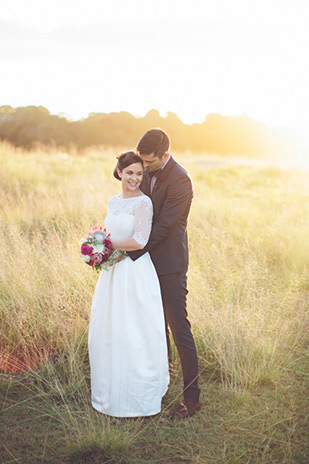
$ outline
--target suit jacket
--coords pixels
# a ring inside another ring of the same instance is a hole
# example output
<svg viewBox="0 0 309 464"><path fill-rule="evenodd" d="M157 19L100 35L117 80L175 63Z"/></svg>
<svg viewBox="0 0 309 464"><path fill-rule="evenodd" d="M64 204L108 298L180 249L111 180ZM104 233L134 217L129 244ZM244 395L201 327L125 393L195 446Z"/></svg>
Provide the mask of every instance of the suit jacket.
<svg viewBox="0 0 309 464"><path fill-rule="evenodd" d="M156 181L152 194L150 194L150 178L146 170L143 179L140 189L152 199L154 211L152 229L148 242L144 249L131 252L128 253L131 259L135 260L145 253L150 252L151 257L157 271L158 275L187 272L188 266L188 250L187 227L187 220L193 196L192 181L187 171L171 157L166 165L158 175Z"/></svg>

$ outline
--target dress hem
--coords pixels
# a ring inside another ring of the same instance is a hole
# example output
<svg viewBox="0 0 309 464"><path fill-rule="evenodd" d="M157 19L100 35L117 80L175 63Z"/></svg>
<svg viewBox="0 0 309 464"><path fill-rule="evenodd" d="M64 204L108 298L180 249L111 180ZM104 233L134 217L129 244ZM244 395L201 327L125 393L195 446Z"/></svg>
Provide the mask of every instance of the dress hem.
<svg viewBox="0 0 309 464"><path fill-rule="evenodd" d="M119 418L140 417L144 417L156 415L160 413L161 411L161 407L158 411L154 412L146 413L148 414L142 413L138 413L122 415L118 414L118 415L105 412L101 411L98 406L97 408L92 401L92 406L94 409L102 414L112 417Z"/></svg>

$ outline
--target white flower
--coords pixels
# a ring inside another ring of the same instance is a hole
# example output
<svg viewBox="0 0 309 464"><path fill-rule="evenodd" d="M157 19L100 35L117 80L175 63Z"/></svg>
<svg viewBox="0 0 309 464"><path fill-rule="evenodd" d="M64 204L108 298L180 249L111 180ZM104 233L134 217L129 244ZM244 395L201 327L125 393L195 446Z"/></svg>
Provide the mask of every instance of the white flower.
<svg viewBox="0 0 309 464"><path fill-rule="evenodd" d="M106 233L102 230L97 230L95 231L94 231L92 235L93 235L93 236L98 242L102 243L103 241L106 237Z"/></svg>
<svg viewBox="0 0 309 464"><path fill-rule="evenodd" d="M91 258L90 257L89 255L85 255L81 254L82 259L87 263L89 262Z"/></svg>
<svg viewBox="0 0 309 464"><path fill-rule="evenodd" d="M100 245L95 245L91 246L93 247L93 253L103 253L104 246L102 245L104 244L98 244Z"/></svg>
<svg viewBox="0 0 309 464"><path fill-rule="evenodd" d="M79 242L79 244L83 244L85 240L83 237Z"/></svg>

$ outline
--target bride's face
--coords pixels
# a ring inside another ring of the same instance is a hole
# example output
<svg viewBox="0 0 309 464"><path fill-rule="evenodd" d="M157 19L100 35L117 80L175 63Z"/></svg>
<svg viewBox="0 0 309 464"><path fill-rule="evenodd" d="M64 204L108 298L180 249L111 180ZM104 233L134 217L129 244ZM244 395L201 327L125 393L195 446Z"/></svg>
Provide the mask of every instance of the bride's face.
<svg viewBox="0 0 309 464"><path fill-rule="evenodd" d="M118 173L121 178L122 185L122 189L124 193L133 194L138 191L143 177L143 166L139 163L135 163L128 166L122 170L122 172L119 171Z"/></svg>

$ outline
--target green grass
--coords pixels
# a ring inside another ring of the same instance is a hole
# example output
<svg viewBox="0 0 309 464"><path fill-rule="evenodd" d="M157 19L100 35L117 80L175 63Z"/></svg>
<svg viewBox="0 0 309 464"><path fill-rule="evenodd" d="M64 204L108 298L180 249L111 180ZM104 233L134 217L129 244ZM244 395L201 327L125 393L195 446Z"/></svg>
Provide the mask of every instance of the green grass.
<svg viewBox="0 0 309 464"><path fill-rule="evenodd" d="M2 143L0 147L0 241L2 253L0 271L0 318L2 364L16 359L31 370L19 373L2 372L0 385L2 412L0 427L2 439L1 462L40 463L217 463L295 464L309 462L306 392L308 341L307 335L309 292L309 175L298 171L225 165L218 167L206 167L207 158L176 155L192 174L195 193L189 224L190 258L188 308L197 344L201 373L203 409L187 421L171 421L166 411L181 398L182 378L178 358L174 349L175 369L168 393L164 398L162 413L155 417L123 420L104 417L90 406L90 378L87 345L87 333L90 307L97 276L80 260L78 242L91 225L102 225L109 198L120 191L120 184L111 176L116 154L109 149L77 156L52 151L26 153Z"/></svg>
<svg viewBox="0 0 309 464"><path fill-rule="evenodd" d="M10 462L9 451L19 462L34 463L89 463L140 463L144 462L159 463L269 463L306 463L308 458L306 447L307 431L305 390L306 386L302 375L287 371L279 383L257 385L241 395L225 389L209 375L202 375L203 392L202 396L203 408L198 414L186 421L170 421L164 411L158 417L133 420L119 420L101 416L77 399L56 397L36 388L33 380L24 374L6 375L3 380L2 391L5 398L3 402L5 420L1 422L0 429L3 437L5 462ZM181 380L179 375L163 404L165 409L177 396Z"/></svg>

